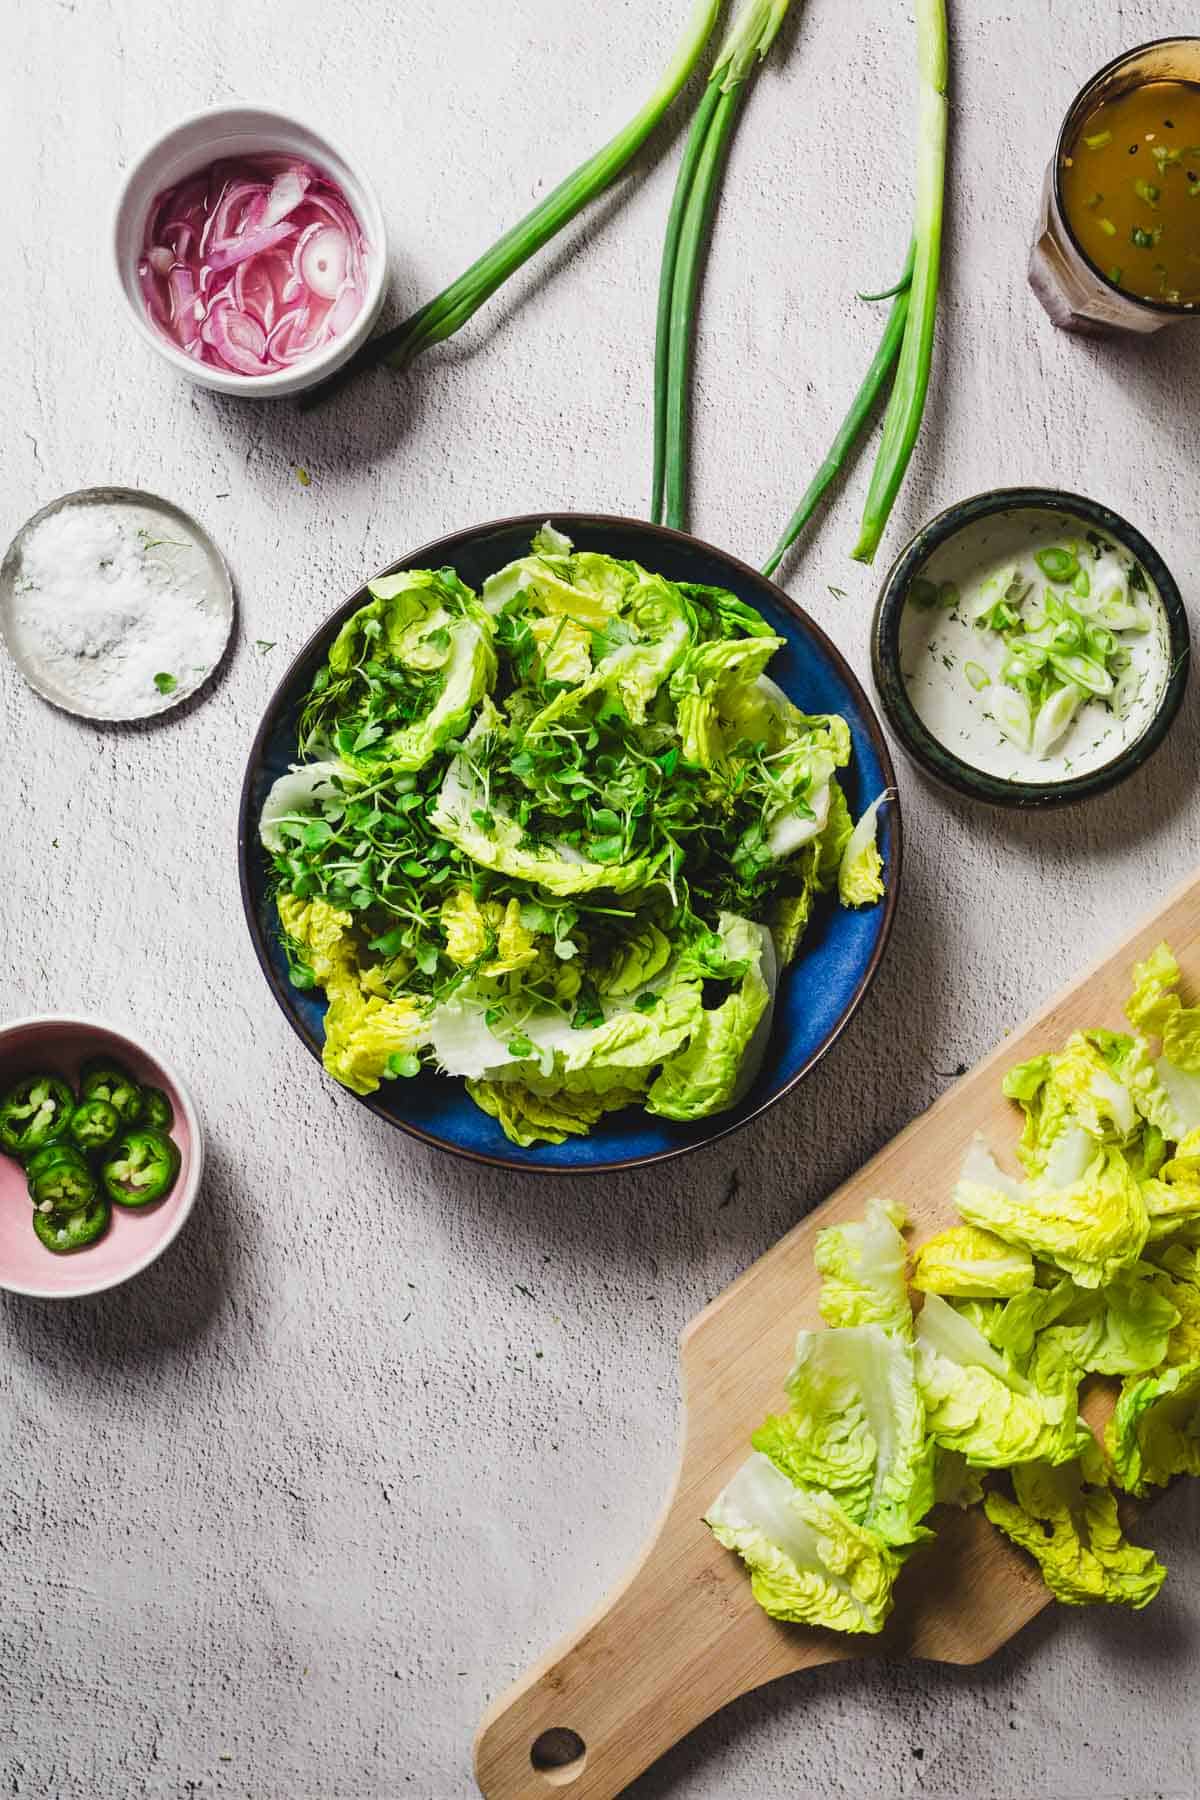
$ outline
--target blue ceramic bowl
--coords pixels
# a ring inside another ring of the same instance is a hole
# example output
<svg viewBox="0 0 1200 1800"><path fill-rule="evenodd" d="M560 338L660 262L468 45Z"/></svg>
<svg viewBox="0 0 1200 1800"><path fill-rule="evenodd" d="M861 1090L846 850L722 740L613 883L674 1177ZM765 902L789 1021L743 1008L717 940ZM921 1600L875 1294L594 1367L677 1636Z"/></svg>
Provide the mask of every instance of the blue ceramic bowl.
<svg viewBox="0 0 1200 1800"><path fill-rule="evenodd" d="M815 913L797 961L781 980L772 1039L759 1079L739 1107L691 1125L674 1124L632 1108L604 1117L590 1135L559 1146L516 1147L470 1099L460 1081L431 1074L385 1084L362 1104L422 1141L482 1162L518 1170L568 1171L613 1170L676 1156L710 1143L759 1115L796 1085L828 1049L864 996L878 967L892 926L900 879L901 821L895 801L881 813L880 846L885 866L886 898L875 907L850 912L827 898ZM633 559L669 578L722 586L759 609L786 644L771 663L770 674L806 712L840 712L851 725L854 755L841 778L855 816L896 778L877 717L853 673L829 639L778 587L740 561L685 534L619 517L554 512L553 521L578 547ZM277 933L267 858L258 841L257 822L265 792L295 758L297 716L303 699L339 628L368 597L364 586L330 616L295 659L270 702L251 749L241 797L238 849L244 909L256 952L273 994L304 1045L320 1061L325 998L291 987ZM546 516L544 512L479 526L426 545L382 570L451 565L476 589L488 575L524 552Z"/></svg>

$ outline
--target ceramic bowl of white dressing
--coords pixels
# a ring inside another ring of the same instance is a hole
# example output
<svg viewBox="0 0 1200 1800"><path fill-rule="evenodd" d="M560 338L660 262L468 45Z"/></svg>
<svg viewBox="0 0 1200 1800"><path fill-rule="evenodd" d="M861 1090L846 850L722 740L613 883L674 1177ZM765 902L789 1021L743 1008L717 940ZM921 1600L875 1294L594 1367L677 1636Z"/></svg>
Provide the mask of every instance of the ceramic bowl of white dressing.
<svg viewBox="0 0 1200 1800"><path fill-rule="evenodd" d="M1162 741L1181 704L1189 667L1187 617L1176 584L1156 551L1129 522L1093 500L1052 490L1013 488L973 497L947 510L915 536L888 573L877 605L872 634L873 671L885 714L911 760L934 779L971 798L1022 809L1066 804L1108 790L1142 765Z"/></svg>

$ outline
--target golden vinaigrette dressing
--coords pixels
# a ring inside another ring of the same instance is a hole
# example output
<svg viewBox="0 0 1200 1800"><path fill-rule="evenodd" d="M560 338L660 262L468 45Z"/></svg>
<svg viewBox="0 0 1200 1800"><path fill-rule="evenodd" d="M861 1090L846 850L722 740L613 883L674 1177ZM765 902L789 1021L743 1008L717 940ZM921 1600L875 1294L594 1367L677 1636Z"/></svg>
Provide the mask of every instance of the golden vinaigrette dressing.
<svg viewBox="0 0 1200 1800"><path fill-rule="evenodd" d="M1082 249L1113 284L1138 297L1182 305L1200 303L1200 85L1175 79L1144 83L1101 102L1083 122L1062 165L1061 183L1064 211Z"/></svg>

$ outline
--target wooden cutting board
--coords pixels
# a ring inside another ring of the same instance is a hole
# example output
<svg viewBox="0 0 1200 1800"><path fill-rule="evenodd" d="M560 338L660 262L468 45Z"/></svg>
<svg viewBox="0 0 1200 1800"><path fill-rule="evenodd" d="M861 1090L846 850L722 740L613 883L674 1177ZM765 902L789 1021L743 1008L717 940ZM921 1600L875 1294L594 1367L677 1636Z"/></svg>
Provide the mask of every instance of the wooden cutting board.
<svg viewBox="0 0 1200 1800"><path fill-rule="evenodd" d="M877 1194L903 1203L913 1220L912 1245L955 1222L950 1193L966 1146L978 1131L1011 1167L1019 1116L1000 1091L1006 1067L1060 1044L1073 1029L1122 1025L1131 965L1165 937L1188 973L1200 972L1200 873L1025 1025L1014 1033L699 1314L682 1333L683 1444L676 1484L650 1542L624 1581L584 1625L523 1676L486 1714L476 1739L476 1776L486 1800L547 1800L557 1792L576 1800L610 1800L670 1747L733 1698L781 1676L823 1663L875 1654L971 1665L989 1656L1048 1604L1049 1596L1033 1566L976 1511L945 1511L935 1544L915 1555L899 1580L895 1613L881 1638L854 1638L773 1622L756 1606L741 1561L718 1545L701 1518L749 1450L748 1438L766 1413L786 1407L783 1385L798 1328L820 1326L813 1239L827 1225L861 1216L866 1200Z"/></svg>

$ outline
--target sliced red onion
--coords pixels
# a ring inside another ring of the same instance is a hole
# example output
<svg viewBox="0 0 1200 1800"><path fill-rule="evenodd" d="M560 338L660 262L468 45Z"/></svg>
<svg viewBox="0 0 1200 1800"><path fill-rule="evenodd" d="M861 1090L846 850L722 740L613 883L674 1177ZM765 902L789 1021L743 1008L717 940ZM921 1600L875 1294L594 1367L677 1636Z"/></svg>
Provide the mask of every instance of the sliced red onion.
<svg viewBox="0 0 1200 1800"><path fill-rule="evenodd" d="M346 330L360 311L362 303L362 295L358 288L347 282L325 319L325 335L329 338L337 337Z"/></svg>
<svg viewBox="0 0 1200 1800"><path fill-rule="evenodd" d="M283 365L288 365L310 354L320 341L320 324L313 321L310 307L302 306L294 309L279 320L268 341L268 356Z"/></svg>
<svg viewBox="0 0 1200 1800"><path fill-rule="evenodd" d="M286 218L298 207L314 178L313 172L304 165L296 164L277 175L267 195L262 221L263 226L270 226Z"/></svg>
<svg viewBox="0 0 1200 1800"><path fill-rule="evenodd" d="M196 322L195 306L196 298L195 280L190 269L177 263L172 269L168 277L168 288L171 305L171 322L177 336L189 341L195 334Z"/></svg>
<svg viewBox="0 0 1200 1800"><path fill-rule="evenodd" d="M201 256L206 256L210 248L227 243L233 239L238 221L238 210L246 202L262 192L260 184L245 179L226 181L215 209L208 217L200 245Z"/></svg>
<svg viewBox="0 0 1200 1800"><path fill-rule="evenodd" d="M324 215L329 222L342 230L352 239L358 239L360 233L357 221L343 195L326 188L309 196L309 203L315 213Z"/></svg>
<svg viewBox="0 0 1200 1800"><path fill-rule="evenodd" d="M257 256L294 235L299 227L286 220L271 226L257 228L241 238L235 238L209 256L206 265L214 275L233 267L251 257Z"/></svg>
<svg viewBox="0 0 1200 1800"><path fill-rule="evenodd" d="M351 247L347 235L335 226L321 226L305 245L300 262L300 274L309 287L317 294L326 299L335 300L341 292L345 283L351 258Z"/></svg>
<svg viewBox="0 0 1200 1800"><path fill-rule="evenodd" d="M279 315L279 291L290 279L290 259L282 249L238 263L234 271L232 292L236 309L255 317L269 335Z"/></svg>
<svg viewBox="0 0 1200 1800"><path fill-rule="evenodd" d="M279 156L221 161L157 197L152 209L137 274L149 319L191 357L251 377L290 366L314 354L347 329L361 310L365 293L367 249L359 225L341 190L312 165Z"/></svg>
<svg viewBox="0 0 1200 1800"><path fill-rule="evenodd" d="M210 315L203 334L227 367L247 375L259 375L269 372L266 360L266 337L259 323L225 305Z"/></svg>
<svg viewBox="0 0 1200 1800"><path fill-rule="evenodd" d="M148 261L144 261L138 264L139 283L147 309L153 321L168 331L170 323L167 305L161 288L155 279Z"/></svg>

